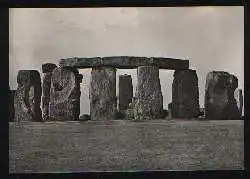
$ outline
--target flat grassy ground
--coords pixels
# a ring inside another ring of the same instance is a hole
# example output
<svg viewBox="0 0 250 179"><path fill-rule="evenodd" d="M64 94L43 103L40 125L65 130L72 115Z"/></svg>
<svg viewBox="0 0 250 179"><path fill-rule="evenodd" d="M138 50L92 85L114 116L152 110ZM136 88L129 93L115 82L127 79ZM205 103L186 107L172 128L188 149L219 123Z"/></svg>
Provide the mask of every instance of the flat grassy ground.
<svg viewBox="0 0 250 179"><path fill-rule="evenodd" d="M117 120L108 122L98 121L72 122L31 122L9 123L9 167L10 172L68 172L91 171L110 171L167 170L192 170L243 169L244 161L244 120L214 121L185 121L177 120L173 121L162 120L138 122Z"/></svg>

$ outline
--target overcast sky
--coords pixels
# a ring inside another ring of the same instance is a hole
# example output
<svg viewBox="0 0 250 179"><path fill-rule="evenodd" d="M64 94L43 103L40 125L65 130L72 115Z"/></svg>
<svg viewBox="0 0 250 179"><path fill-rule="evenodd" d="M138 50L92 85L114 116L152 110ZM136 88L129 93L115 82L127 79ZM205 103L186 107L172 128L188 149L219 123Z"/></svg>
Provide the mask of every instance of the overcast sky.
<svg viewBox="0 0 250 179"><path fill-rule="evenodd" d="M9 78L11 89L16 89L17 85L16 78L18 70L27 69L35 69L41 71L41 66L43 63L50 62L58 64L60 58L75 57L118 56L155 56L170 57L190 60L190 68L197 70L199 82L200 104L202 108L204 104L204 92L206 74L210 71L215 70L221 70L229 72L237 76L239 80L239 88L244 89L244 14L243 7L218 7L177 7L159 8L155 7L139 8L79 8L57 9L53 8L27 9L22 8L14 9L10 9L10 44ZM167 104L171 102L173 71L164 70L160 70L160 77L164 101L164 107L167 108ZM89 113L88 87L90 79L90 69L80 70L84 77L81 87L81 113ZM119 74L132 74L134 89L137 82L136 75L136 70L117 70L117 80Z"/></svg>

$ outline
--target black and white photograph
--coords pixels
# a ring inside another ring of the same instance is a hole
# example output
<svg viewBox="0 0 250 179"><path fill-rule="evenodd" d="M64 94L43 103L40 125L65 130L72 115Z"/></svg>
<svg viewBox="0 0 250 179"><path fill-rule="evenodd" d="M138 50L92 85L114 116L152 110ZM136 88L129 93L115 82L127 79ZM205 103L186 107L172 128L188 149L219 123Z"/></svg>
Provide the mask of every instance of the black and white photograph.
<svg viewBox="0 0 250 179"><path fill-rule="evenodd" d="M9 125L9 173L57 173L102 172L165 171L189 171L244 170L244 6L187 6L185 7L116 7L94 8L9 8L9 15Z"/></svg>

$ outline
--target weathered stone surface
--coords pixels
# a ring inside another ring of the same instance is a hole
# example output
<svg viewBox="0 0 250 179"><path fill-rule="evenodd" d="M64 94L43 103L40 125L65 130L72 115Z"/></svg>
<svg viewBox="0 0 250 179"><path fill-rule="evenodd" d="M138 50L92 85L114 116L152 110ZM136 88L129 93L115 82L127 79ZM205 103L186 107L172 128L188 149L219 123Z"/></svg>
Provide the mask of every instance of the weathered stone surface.
<svg viewBox="0 0 250 179"><path fill-rule="evenodd" d="M236 101L234 97L234 92L238 85L238 81L237 77L226 72L220 71L213 71L209 73L208 73L206 78L205 97L205 115L207 119L217 120L220 119L237 119L240 117L239 112Z"/></svg>
<svg viewBox="0 0 250 179"><path fill-rule="evenodd" d="M61 59L60 62L60 66L70 66L78 68L90 68L97 67L106 66L124 69L129 69L136 68L140 66L158 66L159 68L166 69L188 69L189 67L189 61L187 60L175 59L171 58L153 57L148 57L150 58L144 57L124 56L114 56L110 57L106 57L100 58L102 57L84 58L75 58Z"/></svg>
<svg viewBox="0 0 250 179"><path fill-rule="evenodd" d="M9 90L9 121L14 121L15 116L14 101L15 91L17 90Z"/></svg>
<svg viewBox="0 0 250 179"><path fill-rule="evenodd" d="M49 114L49 107L50 97L51 79L53 70L57 67L55 64L49 63L47 63L42 65L43 78L42 81L42 116L43 120L48 120Z"/></svg>
<svg viewBox="0 0 250 179"><path fill-rule="evenodd" d="M41 101L41 80L39 72L35 70L21 70L18 72L17 79L18 86L15 95L14 99L15 115L15 121L41 121L41 117L42 118L40 105Z"/></svg>
<svg viewBox="0 0 250 179"><path fill-rule="evenodd" d="M91 120L112 120L116 119L117 107L116 86L116 69L111 67L97 67L92 69L91 75L91 79L89 91L90 105L90 110Z"/></svg>
<svg viewBox="0 0 250 179"><path fill-rule="evenodd" d="M242 116L243 102L243 98L242 89L236 89L234 95L236 101L240 116Z"/></svg>
<svg viewBox="0 0 250 179"><path fill-rule="evenodd" d="M159 75L159 68L155 66L140 66L142 67L138 67L137 71L138 83L137 85L135 97L133 102L134 108L134 116L135 120L150 120L156 118L157 118L162 114L163 108L163 97L162 95L160 82Z"/></svg>
<svg viewBox="0 0 250 179"><path fill-rule="evenodd" d="M172 86L172 107L171 112L172 118L193 118L198 117L199 113L199 95L198 82L198 78L195 70L191 70L187 69L189 70L176 70L174 74L174 78Z"/></svg>
<svg viewBox="0 0 250 179"><path fill-rule="evenodd" d="M52 120L59 120L63 121L70 120L79 120L80 108L80 86L78 70L74 69L75 68L63 67L57 67L59 68L55 68L52 74L51 81L50 99L49 108L49 118Z"/></svg>
<svg viewBox="0 0 250 179"><path fill-rule="evenodd" d="M133 94L133 88L131 75L126 75L126 74L124 75L120 75L119 78L119 110L124 110L128 108L129 104L130 103L132 102Z"/></svg>

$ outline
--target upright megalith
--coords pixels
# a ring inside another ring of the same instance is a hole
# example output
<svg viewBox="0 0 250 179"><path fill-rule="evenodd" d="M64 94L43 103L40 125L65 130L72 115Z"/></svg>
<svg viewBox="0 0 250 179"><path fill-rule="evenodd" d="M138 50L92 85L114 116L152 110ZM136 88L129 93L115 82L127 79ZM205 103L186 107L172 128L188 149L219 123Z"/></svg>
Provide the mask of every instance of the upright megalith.
<svg viewBox="0 0 250 179"><path fill-rule="evenodd" d="M104 67L98 67L92 68L91 75L91 79L89 91L90 105L90 112L91 120L112 120L116 119L117 109L116 85L116 68L102 66Z"/></svg>
<svg viewBox="0 0 250 179"><path fill-rule="evenodd" d="M172 118L193 118L198 117L199 113L199 95L198 82L198 78L195 70L192 70L189 69L185 70L176 70L174 73L174 78L172 86L172 107L171 112Z"/></svg>
<svg viewBox="0 0 250 179"><path fill-rule="evenodd" d="M35 70L21 70L18 72L17 79L18 86L15 95L14 99L15 115L15 121L41 121L42 118L42 114L40 106L41 100L41 95L42 91L41 86L41 80L39 72Z"/></svg>
<svg viewBox="0 0 250 179"><path fill-rule="evenodd" d="M80 110L79 112L80 91L80 86L79 73L77 69L68 67L56 67L52 73L51 82L50 96L49 109L49 119L52 120L59 120L63 121L72 120L79 120Z"/></svg>
<svg viewBox="0 0 250 179"><path fill-rule="evenodd" d="M42 80L42 116L43 120L48 120L49 112L49 105L50 97L51 79L53 70L57 67L55 64L49 63L44 63L46 64L42 64L43 79Z"/></svg>
<svg viewBox="0 0 250 179"><path fill-rule="evenodd" d="M238 86L238 81L237 77L226 72L220 71L213 71L208 73L206 78L205 95L205 115L207 119L217 120L218 119L238 119L240 116L239 109L238 111L237 103L234 97L234 92L235 90Z"/></svg>
<svg viewBox="0 0 250 179"><path fill-rule="evenodd" d="M163 109L163 97L162 95L160 82L159 75L159 68L155 66L139 66L137 70L137 74L138 82L135 97L133 102L134 112L134 116L135 120L149 120L157 118L162 115Z"/></svg>
<svg viewBox="0 0 250 179"><path fill-rule="evenodd" d="M130 103L132 102L133 94L133 88L131 75L124 74L126 75L120 75L119 78L119 110L126 110L128 108L129 104Z"/></svg>
<svg viewBox="0 0 250 179"><path fill-rule="evenodd" d="M242 115L243 103L243 98L242 89L236 89L234 95L237 105L240 115L241 116Z"/></svg>

